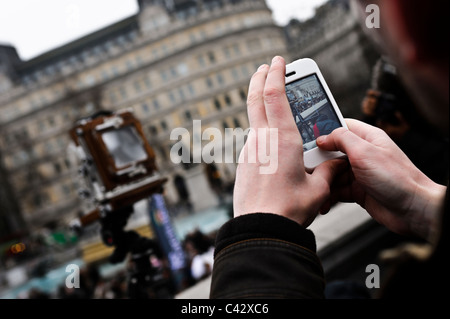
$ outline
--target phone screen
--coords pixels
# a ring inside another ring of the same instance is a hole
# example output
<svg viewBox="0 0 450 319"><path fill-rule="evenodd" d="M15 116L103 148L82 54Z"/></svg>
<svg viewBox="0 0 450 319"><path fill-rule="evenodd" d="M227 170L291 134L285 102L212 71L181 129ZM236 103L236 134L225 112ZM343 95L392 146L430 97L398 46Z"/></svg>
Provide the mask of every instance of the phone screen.
<svg viewBox="0 0 450 319"><path fill-rule="evenodd" d="M303 141L303 147L304 151L317 147L316 140L318 136L330 134L333 130L342 126L326 93L316 74L313 74L287 84L286 87L286 92L295 121Z"/></svg>

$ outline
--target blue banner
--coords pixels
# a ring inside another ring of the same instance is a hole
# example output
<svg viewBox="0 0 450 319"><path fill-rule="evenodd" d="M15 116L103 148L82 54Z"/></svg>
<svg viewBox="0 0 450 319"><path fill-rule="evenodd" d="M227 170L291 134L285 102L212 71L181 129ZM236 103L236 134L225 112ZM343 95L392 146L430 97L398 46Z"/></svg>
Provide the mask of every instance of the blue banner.
<svg viewBox="0 0 450 319"><path fill-rule="evenodd" d="M149 205L150 209L149 213L152 226L155 232L162 250L167 257L170 264L171 269L174 273L178 272L186 267L186 260L184 251L180 242L177 237L168 213L163 196L160 194L154 194L149 200Z"/></svg>

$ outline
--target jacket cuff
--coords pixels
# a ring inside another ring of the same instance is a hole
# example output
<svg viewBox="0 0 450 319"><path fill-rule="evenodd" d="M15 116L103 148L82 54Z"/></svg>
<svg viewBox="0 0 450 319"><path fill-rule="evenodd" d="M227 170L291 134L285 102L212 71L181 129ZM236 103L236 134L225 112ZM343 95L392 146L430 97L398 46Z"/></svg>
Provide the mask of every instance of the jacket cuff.
<svg viewBox="0 0 450 319"><path fill-rule="evenodd" d="M230 220L221 227L216 237L215 256L223 249L228 246L241 241L259 238L269 238L287 241L304 247L316 253L316 246L314 234L309 230L294 221L279 215L267 213L254 213L240 216Z"/></svg>

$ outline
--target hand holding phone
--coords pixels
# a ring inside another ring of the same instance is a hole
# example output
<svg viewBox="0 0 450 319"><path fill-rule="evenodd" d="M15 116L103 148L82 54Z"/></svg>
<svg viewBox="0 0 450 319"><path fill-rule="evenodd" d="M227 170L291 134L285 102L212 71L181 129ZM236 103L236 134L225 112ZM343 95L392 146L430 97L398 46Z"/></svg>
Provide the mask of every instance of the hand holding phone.
<svg viewBox="0 0 450 319"><path fill-rule="evenodd" d="M341 127L347 128L345 121L316 63L310 59L300 59L286 66L286 75L285 79L286 87L286 92L293 116L303 141L304 159L305 168L310 169L314 168L324 161L335 158L345 157L345 153L323 151L317 147L316 140L319 136L330 134L335 129Z"/></svg>
<svg viewBox="0 0 450 319"><path fill-rule="evenodd" d="M233 200L234 216L252 213L268 213L277 214L293 220L305 227L311 223L329 198L331 185L337 172L341 171L344 161L328 161L319 166L310 173L306 171L302 161L303 147L297 127L294 121L285 90L286 63L282 57L275 57L270 67L263 64L252 77L249 87L248 98L248 113L251 130L240 156L239 164L237 169ZM266 164L259 161L259 154L256 162L251 159L250 153L257 149L258 145L266 145L267 139L262 144L259 135L254 132L261 129L277 129L278 135L277 160L277 169L270 174L260 174L260 167Z"/></svg>

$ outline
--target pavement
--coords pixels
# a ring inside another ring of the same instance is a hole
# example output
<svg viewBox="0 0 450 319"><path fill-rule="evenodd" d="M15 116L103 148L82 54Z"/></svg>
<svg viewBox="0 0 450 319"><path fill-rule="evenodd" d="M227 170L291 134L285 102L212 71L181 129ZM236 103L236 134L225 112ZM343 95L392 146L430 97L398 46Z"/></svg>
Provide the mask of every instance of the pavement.
<svg viewBox="0 0 450 319"><path fill-rule="evenodd" d="M360 226L361 226L371 220L370 215L362 208L358 205L353 203L341 203L334 206L327 215L319 215L309 228L314 232L316 238L317 250L319 255L329 247L334 244L340 239L347 235ZM195 285L176 295L176 299L208 299L210 289L211 277L208 277Z"/></svg>

